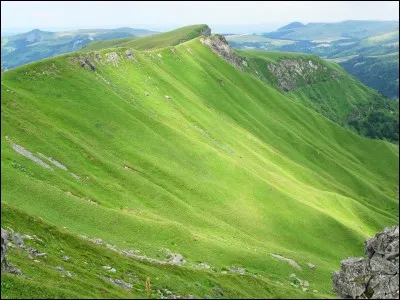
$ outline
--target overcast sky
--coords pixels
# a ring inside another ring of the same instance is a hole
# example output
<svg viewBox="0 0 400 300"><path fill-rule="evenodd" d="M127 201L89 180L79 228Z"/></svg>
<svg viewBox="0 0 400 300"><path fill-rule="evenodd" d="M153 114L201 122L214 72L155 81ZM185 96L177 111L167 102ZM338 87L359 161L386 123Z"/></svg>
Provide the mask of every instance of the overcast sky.
<svg viewBox="0 0 400 300"><path fill-rule="evenodd" d="M275 1L212 2L179 2L135 1L125 2L97 1L93 2L35 1L30 2L18 1L1 1L1 24L2 30L20 28L29 30L37 28L41 29L72 28L89 28L131 26L146 28L155 27L167 29L184 25L205 23L211 26L232 25L268 24L274 28L294 21L307 22L331 22L347 20L399 20L399 6L398 1L357 1L307 2Z"/></svg>

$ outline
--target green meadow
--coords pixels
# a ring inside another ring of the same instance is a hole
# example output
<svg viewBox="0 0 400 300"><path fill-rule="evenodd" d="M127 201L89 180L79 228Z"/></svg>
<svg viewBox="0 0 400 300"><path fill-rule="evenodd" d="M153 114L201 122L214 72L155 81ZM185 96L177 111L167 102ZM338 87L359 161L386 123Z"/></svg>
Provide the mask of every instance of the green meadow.
<svg viewBox="0 0 400 300"><path fill-rule="evenodd" d="M363 241L388 226L398 223L398 146L385 141L368 139L341 127L320 114L290 99L267 83L236 68L215 54L197 38L174 46L174 42L183 39L174 33L167 42L161 37L159 49L148 51L135 50L155 47L157 35L146 38L147 42L139 45L123 44L117 47L84 53L95 65L96 71L79 66L80 52L40 61L1 73L1 172L2 228L10 227L17 232L37 235L44 242L26 241L48 255L33 262L22 249L11 249L7 256L28 278L7 274L2 277L1 298L45 297L67 298L146 298L145 281L148 275L152 283L151 297L158 298L156 290L165 288L184 297L191 294L197 298L308 298L335 297L331 290L331 273L340 268L340 260L350 256L363 256ZM129 258L83 239L79 235L100 239L121 249L134 249L149 257L161 260L165 259L165 249L182 254L186 261L183 266L161 265ZM41 153L56 160L69 169L63 171L50 163L52 170L43 167L13 150L11 142L22 146L34 154ZM99 278L104 275L134 284L131 292ZM291 286L291 272L310 283L307 291ZM270 254L279 254L296 261L303 270L297 270L284 261L273 258ZM73 277L62 277L54 266L61 266L75 273ZM246 269L245 275L229 272L231 265ZM210 264L212 270L198 270L198 263ZM113 266L118 272L110 274L103 269L104 265ZM63 254L71 257L70 263L62 261ZM316 265L314 269L307 268L308 262ZM193 38L189 32L183 40Z"/></svg>

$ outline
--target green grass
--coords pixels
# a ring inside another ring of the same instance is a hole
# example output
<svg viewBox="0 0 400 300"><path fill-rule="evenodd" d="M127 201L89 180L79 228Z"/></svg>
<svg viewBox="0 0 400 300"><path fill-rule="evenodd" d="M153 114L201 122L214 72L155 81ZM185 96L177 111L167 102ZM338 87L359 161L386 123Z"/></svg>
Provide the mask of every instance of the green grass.
<svg viewBox="0 0 400 300"><path fill-rule="evenodd" d="M125 48L98 51L104 58L111 50L119 54L119 66L96 64L97 72L82 68L72 58L82 55L78 53L45 60L2 73L1 122L2 226L10 226L16 231L46 237L45 250L49 252L48 261L39 268L20 253L10 254L10 260L31 277L30 281L7 275L2 281L2 297L46 296L51 297L144 297L144 279L150 275L156 286L165 286L181 294L189 293L201 297L212 294L212 285L222 286L224 297L335 297L331 291L331 272L339 268L340 260L349 256L363 256L363 241L384 227L398 223L398 147L386 142L360 137L299 104L290 101L282 94L255 77L242 72L217 56L197 39L175 46L175 54L168 48L144 52L133 50L136 61L126 59ZM181 253L188 262L183 268L152 265L128 260L77 238L80 234L100 238L123 249L137 249L149 257L162 258L161 247ZM115 278L126 278L128 271L134 270L140 278L139 290L130 295L120 288L105 284L94 276L106 262L119 270ZM78 181L65 171L45 169L15 152L6 140L5 136L34 153L41 152L58 160L82 178ZM55 253L63 248L79 261L85 257L90 260L87 268L77 263L71 269L79 274L79 280L61 280L51 266L62 263ZM289 275L293 272L310 283L310 290L319 290L319 294L305 293L288 285ZM233 265L244 268L260 277L223 276L220 271ZM304 270L299 272L286 263L272 258L269 253L277 253L296 260ZM203 261L213 266L218 272L195 271L191 266ZM194 284L197 280L207 288L198 292ZM310 262L316 265L315 271L305 267ZM84 199L96 200L96 206ZM94 53L88 53L95 63Z"/></svg>
<svg viewBox="0 0 400 300"><path fill-rule="evenodd" d="M342 126L348 128L352 128L349 124L349 115L363 115L365 110L374 110L381 109L393 119L398 118L398 107L396 103L385 99L374 90L362 84L355 78L346 73L341 66L335 63L326 61L314 55L285 52L268 52L256 50L238 50L239 54L247 59L250 72L254 74L259 73L266 82L279 88L277 76L272 73L268 68L268 64L273 64L278 65L283 59L291 59L300 63L303 62L312 63L319 66L318 70L314 71L312 67L306 64L300 72L302 74L296 74L296 89L285 93L288 99L292 100L314 110ZM337 72L340 76L331 76L332 72ZM311 78L312 82L307 81Z"/></svg>
<svg viewBox="0 0 400 300"><path fill-rule="evenodd" d="M84 48L80 50L83 52L88 52L107 48L116 47L126 47L141 50L145 50L157 48L162 48L170 46L174 46L199 36L202 31L209 26L202 24L200 25L193 25L184 27L171 31L154 35L153 36L136 38L130 39L124 39L109 41L100 41L94 42L90 44Z"/></svg>

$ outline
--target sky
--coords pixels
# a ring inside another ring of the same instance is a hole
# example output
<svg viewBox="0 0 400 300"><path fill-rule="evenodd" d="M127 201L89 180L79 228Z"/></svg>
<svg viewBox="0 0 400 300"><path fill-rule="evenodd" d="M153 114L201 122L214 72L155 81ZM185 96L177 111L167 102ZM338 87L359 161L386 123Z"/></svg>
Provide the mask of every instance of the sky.
<svg viewBox="0 0 400 300"><path fill-rule="evenodd" d="M346 20L399 20L399 1L252 1L189 1L185 2L165 1L78 1L74 2L62 1L1 1L1 31L26 31L38 28L44 30L52 30L92 28L113 28L125 26L163 31L191 24L207 24L217 31L228 31L243 28L247 31L252 28L256 31L274 30L293 21L306 22L334 22Z"/></svg>

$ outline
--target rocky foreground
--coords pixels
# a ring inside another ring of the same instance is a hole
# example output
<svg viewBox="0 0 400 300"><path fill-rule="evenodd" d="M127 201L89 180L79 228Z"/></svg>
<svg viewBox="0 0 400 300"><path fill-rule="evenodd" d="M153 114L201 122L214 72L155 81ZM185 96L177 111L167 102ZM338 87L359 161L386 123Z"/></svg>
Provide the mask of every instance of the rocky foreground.
<svg viewBox="0 0 400 300"><path fill-rule="evenodd" d="M341 262L341 270L337 271L332 274L333 284L333 290L339 294L343 298L366 299L399 299L399 226L386 227L383 232L377 233L374 238L367 239L364 244L366 258L347 258Z"/></svg>

